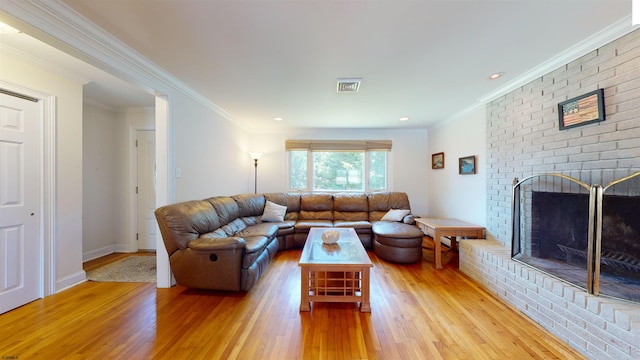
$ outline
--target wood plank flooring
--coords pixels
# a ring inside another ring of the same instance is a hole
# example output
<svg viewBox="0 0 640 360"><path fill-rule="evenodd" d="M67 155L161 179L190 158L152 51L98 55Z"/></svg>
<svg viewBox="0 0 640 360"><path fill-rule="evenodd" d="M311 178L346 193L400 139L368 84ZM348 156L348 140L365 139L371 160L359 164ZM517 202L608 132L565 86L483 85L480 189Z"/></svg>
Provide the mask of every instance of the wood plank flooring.
<svg viewBox="0 0 640 360"><path fill-rule="evenodd" d="M87 282L55 295L31 303L0 316L0 358L22 359L333 359L584 359L578 353L531 321L485 291L458 270L455 254L440 272L433 269L431 251L424 250L425 257L421 263L399 265L386 262L369 253L374 265L371 274L371 313L360 313L355 304L313 303L311 312L299 312L300 296L300 270L297 264L301 250L288 250L279 253L255 287L245 294L182 288L156 289L155 284Z"/></svg>

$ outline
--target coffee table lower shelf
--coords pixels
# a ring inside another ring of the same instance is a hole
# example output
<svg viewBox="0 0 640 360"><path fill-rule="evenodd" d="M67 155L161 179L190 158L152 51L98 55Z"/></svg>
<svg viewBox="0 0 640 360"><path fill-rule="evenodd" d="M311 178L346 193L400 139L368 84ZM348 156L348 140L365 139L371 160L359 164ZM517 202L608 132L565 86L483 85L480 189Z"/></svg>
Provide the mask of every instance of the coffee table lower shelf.
<svg viewBox="0 0 640 360"><path fill-rule="evenodd" d="M311 302L349 302L360 303L360 312L371 312L369 283L370 279L370 265L355 265L320 264L316 265L305 265L301 266L301 300L300 311L311 311Z"/></svg>

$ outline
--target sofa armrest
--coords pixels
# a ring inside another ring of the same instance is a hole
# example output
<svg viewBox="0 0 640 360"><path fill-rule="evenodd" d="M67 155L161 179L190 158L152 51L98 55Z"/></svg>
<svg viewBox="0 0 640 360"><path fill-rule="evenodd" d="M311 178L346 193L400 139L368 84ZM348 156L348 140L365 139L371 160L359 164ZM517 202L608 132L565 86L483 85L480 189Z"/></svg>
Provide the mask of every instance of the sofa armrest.
<svg viewBox="0 0 640 360"><path fill-rule="evenodd" d="M415 218L416 216L412 214L407 214L403 219L403 223L412 225L415 224Z"/></svg>
<svg viewBox="0 0 640 360"><path fill-rule="evenodd" d="M243 249L246 248L246 243L244 239L239 237L215 238L207 238L201 237L197 239L188 243L188 248L194 251L201 252L206 252Z"/></svg>

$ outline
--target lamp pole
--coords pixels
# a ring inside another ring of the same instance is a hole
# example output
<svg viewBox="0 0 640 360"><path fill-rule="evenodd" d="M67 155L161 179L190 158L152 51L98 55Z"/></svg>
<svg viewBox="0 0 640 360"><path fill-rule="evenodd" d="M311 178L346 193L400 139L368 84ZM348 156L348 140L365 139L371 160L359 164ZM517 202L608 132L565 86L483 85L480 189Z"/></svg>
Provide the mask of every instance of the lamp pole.
<svg viewBox="0 0 640 360"><path fill-rule="evenodd" d="M257 175L258 159L256 158L254 158L254 193L257 194Z"/></svg>
<svg viewBox="0 0 640 360"><path fill-rule="evenodd" d="M254 160L254 191L257 195L257 173L258 161L262 155L261 153L260 153L253 152L249 153L250 157Z"/></svg>

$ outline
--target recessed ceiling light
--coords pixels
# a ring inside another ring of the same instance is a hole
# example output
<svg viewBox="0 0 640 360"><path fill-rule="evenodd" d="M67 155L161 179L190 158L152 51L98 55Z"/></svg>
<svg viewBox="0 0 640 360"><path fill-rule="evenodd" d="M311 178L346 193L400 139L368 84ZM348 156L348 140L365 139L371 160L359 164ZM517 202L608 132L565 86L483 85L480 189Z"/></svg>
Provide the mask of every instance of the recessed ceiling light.
<svg viewBox="0 0 640 360"><path fill-rule="evenodd" d="M409 117L401 117L400 116L399 121L408 121L409 119Z"/></svg>
<svg viewBox="0 0 640 360"><path fill-rule="evenodd" d="M494 80L499 78L503 76L504 74L504 72L499 72L497 73L491 74L489 77L490 80Z"/></svg>
<svg viewBox="0 0 640 360"><path fill-rule="evenodd" d="M276 121L283 121L283 118L279 117L274 117L273 120Z"/></svg>

